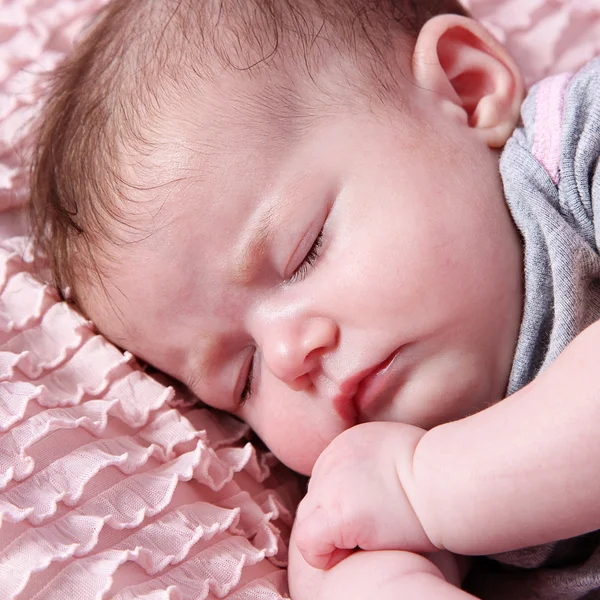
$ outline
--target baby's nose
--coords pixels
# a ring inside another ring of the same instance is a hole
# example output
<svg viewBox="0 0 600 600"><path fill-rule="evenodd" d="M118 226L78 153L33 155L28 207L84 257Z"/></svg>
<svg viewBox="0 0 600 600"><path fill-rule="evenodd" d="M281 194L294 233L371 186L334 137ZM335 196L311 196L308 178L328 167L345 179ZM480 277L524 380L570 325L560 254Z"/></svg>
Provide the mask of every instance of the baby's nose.
<svg viewBox="0 0 600 600"><path fill-rule="evenodd" d="M262 350L265 363L271 372L279 379L295 389L301 389L310 384L312 374L321 368L322 356L333 349L337 343L339 333L336 323L331 319L320 317L309 317L304 319L292 319L271 324L270 335L266 336Z"/></svg>

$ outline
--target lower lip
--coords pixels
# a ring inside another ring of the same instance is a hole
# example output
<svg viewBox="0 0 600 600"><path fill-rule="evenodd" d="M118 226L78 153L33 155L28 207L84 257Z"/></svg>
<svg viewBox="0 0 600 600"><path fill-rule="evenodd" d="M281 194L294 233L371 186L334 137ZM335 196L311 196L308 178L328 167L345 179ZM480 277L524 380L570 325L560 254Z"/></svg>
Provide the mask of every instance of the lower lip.
<svg viewBox="0 0 600 600"><path fill-rule="evenodd" d="M395 372L394 364L399 354L400 350L398 350L393 354L360 383L359 387L355 396L355 403L359 413L363 415L366 410L373 404L389 384L390 379Z"/></svg>

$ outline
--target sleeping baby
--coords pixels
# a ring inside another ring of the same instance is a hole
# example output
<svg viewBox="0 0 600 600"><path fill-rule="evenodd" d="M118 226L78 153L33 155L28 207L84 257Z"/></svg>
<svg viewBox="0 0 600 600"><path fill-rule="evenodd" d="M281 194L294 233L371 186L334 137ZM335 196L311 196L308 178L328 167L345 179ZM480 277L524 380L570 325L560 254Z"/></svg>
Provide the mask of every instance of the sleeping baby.
<svg viewBox="0 0 600 600"><path fill-rule="evenodd" d="M526 98L519 70L505 49L454 0L113 0L53 78L38 134L32 181L32 211L39 247L49 257L57 286L110 340L187 385L204 403L244 419L283 463L312 478L297 515L290 555L289 581L293 600L444 598L576 599L600 594L600 436L600 373L594 357L600 342L600 226L594 221L600 200L600 177L596 173L600 143L600 63L594 61L575 76L559 75L535 85Z"/></svg>

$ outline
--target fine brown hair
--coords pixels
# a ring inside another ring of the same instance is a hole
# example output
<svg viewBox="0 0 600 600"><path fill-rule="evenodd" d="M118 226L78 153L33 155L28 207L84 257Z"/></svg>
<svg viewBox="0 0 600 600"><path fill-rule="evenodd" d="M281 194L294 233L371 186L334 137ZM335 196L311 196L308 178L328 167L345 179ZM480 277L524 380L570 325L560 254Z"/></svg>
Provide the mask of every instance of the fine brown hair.
<svg viewBox="0 0 600 600"><path fill-rule="evenodd" d="M249 72L258 67L281 65L281 57L293 57L294 64L308 71L317 63L319 46L324 42L341 54L351 55L365 93L384 93L394 72L390 50L398 38L406 45L414 43L424 23L434 16L447 13L468 15L457 0L112 0L101 13L80 42L49 79L45 104L36 132L31 178L30 209L32 229L37 248L49 261L54 282L61 294L70 289L70 299L77 304L77 287L91 275L101 279L98 256L119 241L114 226L127 220L116 198L126 198L126 184L121 177L120 158L130 149L149 143L149 124L159 116L164 90L174 87L183 89L189 76L210 81L215 65L236 72Z"/></svg>

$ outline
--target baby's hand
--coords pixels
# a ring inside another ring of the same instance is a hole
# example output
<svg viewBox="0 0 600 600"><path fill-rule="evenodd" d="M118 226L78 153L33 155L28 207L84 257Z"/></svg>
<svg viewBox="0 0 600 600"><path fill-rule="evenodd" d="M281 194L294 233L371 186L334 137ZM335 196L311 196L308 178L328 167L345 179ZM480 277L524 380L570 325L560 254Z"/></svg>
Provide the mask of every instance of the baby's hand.
<svg viewBox="0 0 600 600"><path fill-rule="evenodd" d="M321 455L314 467L307 494L299 506L294 531L297 545L307 563L316 568L328 569L349 555L357 547L366 550L406 550L422 553L437 550L422 526L411 497L411 467L415 448L425 431L405 424L389 422L374 422L359 425L346 431L336 438Z"/></svg>

